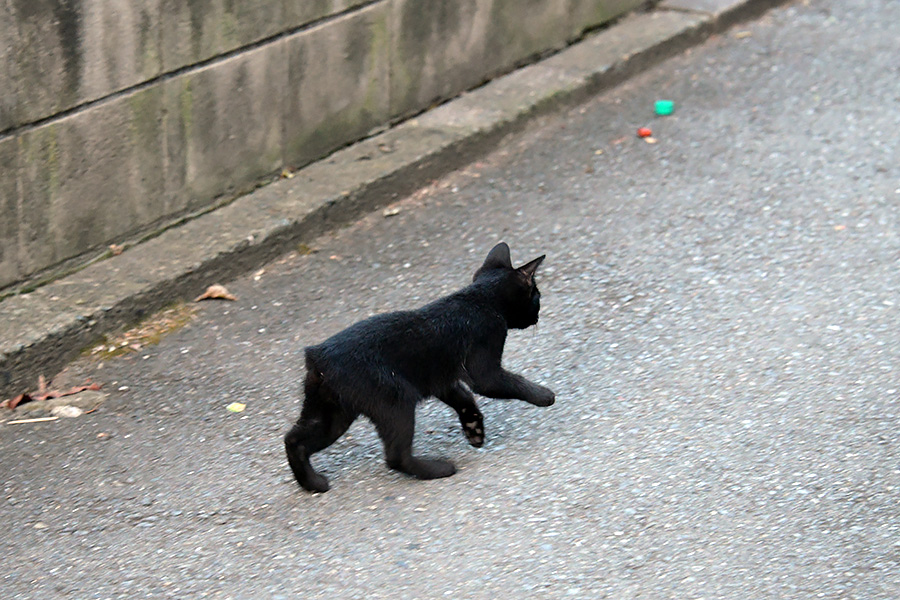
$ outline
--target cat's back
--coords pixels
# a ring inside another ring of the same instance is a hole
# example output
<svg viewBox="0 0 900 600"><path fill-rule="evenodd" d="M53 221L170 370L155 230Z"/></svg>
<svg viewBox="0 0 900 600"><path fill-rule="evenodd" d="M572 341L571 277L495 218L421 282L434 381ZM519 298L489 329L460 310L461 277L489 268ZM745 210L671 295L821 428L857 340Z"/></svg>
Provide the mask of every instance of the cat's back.
<svg viewBox="0 0 900 600"><path fill-rule="evenodd" d="M318 344L307 348L307 354L323 356L362 356L372 353L381 353L394 344L403 339L416 339L427 327L427 323L414 311L397 311L375 315L357 322L342 330Z"/></svg>
<svg viewBox="0 0 900 600"><path fill-rule="evenodd" d="M453 365L461 365L469 348L486 322L491 320L491 312L479 300L477 291L473 294L469 287L414 310L382 313L357 322L320 343L306 348L306 355L325 371L331 366L345 370L363 370L375 367L383 367L413 376L418 373L432 373L436 364L448 369Z"/></svg>

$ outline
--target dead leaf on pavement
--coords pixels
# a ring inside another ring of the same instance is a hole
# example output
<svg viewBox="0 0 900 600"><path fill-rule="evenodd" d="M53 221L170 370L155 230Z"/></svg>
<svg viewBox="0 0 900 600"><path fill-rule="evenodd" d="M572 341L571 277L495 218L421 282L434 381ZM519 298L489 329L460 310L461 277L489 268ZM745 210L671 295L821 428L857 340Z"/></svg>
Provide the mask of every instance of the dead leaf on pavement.
<svg viewBox="0 0 900 600"><path fill-rule="evenodd" d="M206 291L195 299L196 302L208 299L222 299L231 301L235 301L238 299L233 295L223 286L219 284L213 284L208 287Z"/></svg>
<svg viewBox="0 0 900 600"><path fill-rule="evenodd" d="M159 312L155 313L126 331L105 336L96 344L90 348L85 350L84 354L100 360L104 360L138 351L158 343L165 336L184 327L194 318L197 308L192 304L177 303Z"/></svg>
<svg viewBox="0 0 900 600"><path fill-rule="evenodd" d="M20 404L24 397L24 394L21 394L13 398L4 400L0 404L0 408L7 408L11 410L15 408L19 404Z"/></svg>
<svg viewBox="0 0 900 600"><path fill-rule="evenodd" d="M11 410L16 408L18 405L34 401L40 401L72 395L88 390L99 391L101 388L100 384L94 383L86 383L85 385L77 386L64 390L49 390L45 378L42 376L39 377L39 390L33 393L23 393L11 399L7 399L0 403L0 407L7 408Z"/></svg>

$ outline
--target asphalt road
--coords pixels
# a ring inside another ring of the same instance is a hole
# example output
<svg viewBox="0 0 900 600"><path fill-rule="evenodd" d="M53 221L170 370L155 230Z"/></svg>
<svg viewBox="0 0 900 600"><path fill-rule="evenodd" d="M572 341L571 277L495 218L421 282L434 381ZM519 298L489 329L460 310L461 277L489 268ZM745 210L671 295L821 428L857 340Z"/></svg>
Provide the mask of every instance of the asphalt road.
<svg viewBox="0 0 900 600"><path fill-rule="evenodd" d="M1 427L0 594L3 598L571 598L660 599L763 598L890 599L900 597L900 355L900 142L900 3L890 0L811 0L773 11L660 66L566 114L548 117L483 160L396 204L396 216L373 215L314 244L316 252L289 254L258 273L226 284L239 301L203 303L191 325L130 357L74 365L67 377L101 380L111 397L95 412L73 419ZM465 284L490 247L501 239L511 244L514 263L548 254L539 276L544 307L538 328L511 335L505 363L557 391L557 404L544 410L517 402L482 400L488 439L480 451L467 445L449 408L429 401L418 412L416 447L419 453L453 459L460 471L452 478L422 483L386 470L376 434L364 420L314 462L331 479L331 492L312 496L297 488L284 461L281 437L298 414L303 348L372 313L415 306ZM653 101L675 99L675 115L653 117ZM652 126L656 145L636 138L637 126ZM235 401L247 404L242 414L224 408Z"/></svg>

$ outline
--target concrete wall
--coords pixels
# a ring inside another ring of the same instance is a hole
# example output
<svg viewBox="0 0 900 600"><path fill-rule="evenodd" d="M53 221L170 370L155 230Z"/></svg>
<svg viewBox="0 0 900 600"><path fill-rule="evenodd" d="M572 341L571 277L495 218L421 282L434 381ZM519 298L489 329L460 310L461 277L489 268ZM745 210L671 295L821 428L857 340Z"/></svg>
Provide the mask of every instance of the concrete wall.
<svg viewBox="0 0 900 600"><path fill-rule="evenodd" d="M412 114L575 38L584 31L641 4L641 0L0 0L0 289L89 257L110 244L126 241L252 187L286 167L300 167L390 121Z"/></svg>

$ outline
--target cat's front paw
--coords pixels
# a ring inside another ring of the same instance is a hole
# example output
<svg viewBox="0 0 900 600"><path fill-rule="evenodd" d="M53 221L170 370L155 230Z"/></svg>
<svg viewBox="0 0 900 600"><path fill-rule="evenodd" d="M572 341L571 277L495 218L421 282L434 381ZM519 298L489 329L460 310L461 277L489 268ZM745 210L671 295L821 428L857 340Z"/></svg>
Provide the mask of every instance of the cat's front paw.
<svg viewBox="0 0 900 600"><path fill-rule="evenodd" d="M483 415L477 409L469 408L465 408L459 412L460 421L465 437L472 446L479 448L483 445L485 437L484 432Z"/></svg>
<svg viewBox="0 0 900 600"><path fill-rule="evenodd" d="M555 401L555 393L551 390L542 386L537 386L538 388L532 396L526 399L528 402L536 406L545 407L553 405Z"/></svg>
<svg viewBox="0 0 900 600"><path fill-rule="evenodd" d="M313 493L323 493L328 491L330 487L326 477L317 473L314 473L299 482L302 487L306 490Z"/></svg>

